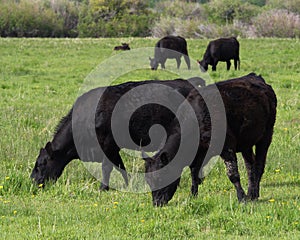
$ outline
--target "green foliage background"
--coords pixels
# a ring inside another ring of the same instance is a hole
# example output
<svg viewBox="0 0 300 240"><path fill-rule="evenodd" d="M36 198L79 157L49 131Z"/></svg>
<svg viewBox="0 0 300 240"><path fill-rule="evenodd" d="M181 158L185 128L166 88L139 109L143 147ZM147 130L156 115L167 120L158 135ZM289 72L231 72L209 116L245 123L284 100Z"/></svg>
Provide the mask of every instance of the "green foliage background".
<svg viewBox="0 0 300 240"><path fill-rule="evenodd" d="M149 36L160 37L170 34L180 35L184 37L201 38L214 38L222 36L263 37L299 37L300 21L300 0L281 1L275 0L266 1L262 0L211 0L207 1L175 0L154 0L150 1L144 0L0 0L0 36L5 37L130 37L144 37ZM282 10L276 12L276 17L266 20L266 16L272 16L274 10ZM261 26L266 25L266 31L261 31ZM285 19L285 21L279 21L275 19ZM265 24L269 22L274 22L274 24Z"/></svg>

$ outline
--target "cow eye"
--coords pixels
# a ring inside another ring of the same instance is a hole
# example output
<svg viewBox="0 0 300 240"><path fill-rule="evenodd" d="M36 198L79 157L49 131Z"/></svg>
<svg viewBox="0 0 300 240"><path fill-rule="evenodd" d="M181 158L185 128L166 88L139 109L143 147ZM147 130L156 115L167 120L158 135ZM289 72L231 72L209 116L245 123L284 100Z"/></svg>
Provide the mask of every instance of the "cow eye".
<svg viewBox="0 0 300 240"><path fill-rule="evenodd" d="M40 160L38 166L42 167L47 165L47 159L41 159L41 162Z"/></svg>

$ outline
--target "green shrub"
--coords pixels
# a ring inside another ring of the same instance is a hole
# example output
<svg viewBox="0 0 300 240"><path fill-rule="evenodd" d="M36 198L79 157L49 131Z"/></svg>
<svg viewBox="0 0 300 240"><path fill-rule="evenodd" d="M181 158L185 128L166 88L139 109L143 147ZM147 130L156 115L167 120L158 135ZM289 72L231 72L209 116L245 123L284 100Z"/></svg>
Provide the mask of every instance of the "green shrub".
<svg viewBox="0 0 300 240"><path fill-rule="evenodd" d="M205 10L200 4L196 3L188 3L184 1L176 0L174 1L165 1L157 3L155 7L155 10L160 17L154 22L151 33L155 37L162 37L168 35L179 35L192 38L198 36L198 27L201 23L205 22L207 18Z"/></svg>
<svg viewBox="0 0 300 240"><path fill-rule="evenodd" d="M138 37L149 36L151 26L155 15L148 9L147 1L141 0L91 0L82 12L80 18L78 26L79 36L82 37L112 37L131 36Z"/></svg>
<svg viewBox="0 0 300 240"><path fill-rule="evenodd" d="M66 0L57 0L53 1L43 0L35 0L37 1L26 0L14 1L2 0L1 2L0 15L0 32L2 37L73 37L77 36L76 28L78 20L79 7L79 3Z"/></svg>
<svg viewBox="0 0 300 240"><path fill-rule="evenodd" d="M269 9L285 9L292 12L300 14L300 0L290 0L286 1L278 0L268 0L266 6Z"/></svg>
<svg viewBox="0 0 300 240"><path fill-rule="evenodd" d="M213 0L206 4L205 7L210 21L219 24L229 24L233 23L234 20L237 20L245 22L250 22L251 18L259 13L260 8L259 7L246 2L244 2L240 0Z"/></svg>
<svg viewBox="0 0 300 240"><path fill-rule="evenodd" d="M259 6L261 7L265 5L267 1L265 0L248 0L247 2L254 5Z"/></svg>
<svg viewBox="0 0 300 240"><path fill-rule="evenodd" d="M159 2L155 7L155 9L158 14L163 17L178 18L185 20L190 19L197 20L206 20L207 18L205 10L202 5L201 5L197 3L188 3L184 1L176 0L172 1L168 0L168 1Z"/></svg>

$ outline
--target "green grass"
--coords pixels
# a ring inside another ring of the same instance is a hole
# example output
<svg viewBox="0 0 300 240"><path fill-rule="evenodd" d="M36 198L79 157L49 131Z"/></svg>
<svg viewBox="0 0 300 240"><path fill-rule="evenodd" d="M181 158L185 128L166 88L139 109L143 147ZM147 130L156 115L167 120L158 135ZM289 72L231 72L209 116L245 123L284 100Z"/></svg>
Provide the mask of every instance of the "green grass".
<svg viewBox="0 0 300 240"><path fill-rule="evenodd" d="M122 57L121 53L112 51L114 46L123 42L129 42L132 49L151 47L155 45L156 39L0 39L0 137L0 230L2 239L208 239L300 239L300 232L300 82L300 40L258 39L240 39L241 49L241 71L226 71L226 63L219 63L215 73L209 72L213 82L244 75L254 71L264 77L267 82L274 87L278 100L278 112L274 135L261 185L261 197L256 203L238 204L234 188L227 178L222 160L218 162L199 189L199 195L196 199L190 196L190 179L189 172L185 171L179 188L174 197L165 208L153 208L150 193L133 193L117 191L98 192L99 182L93 178L80 161L75 160L69 164L56 184L50 184L43 189L39 189L31 183L29 177L40 148L52 138L52 134L60 118L67 113L84 85L85 79L92 70L105 61L114 57ZM168 60L166 64L167 70L154 72L148 69L148 58L143 69L122 75L114 83L132 80L176 78L175 60ZM201 59L208 40L188 40L189 54L194 59ZM245 190L247 180L244 164L239 154L240 172ZM132 61L125 59L112 67L124 69ZM132 158L124 157L125 164L128 169L134 168ZM186 69L186 65L182 61L182 70ZM142 159L136 163L143 167ZM172 69L172 74L167 69Z"/></svg>

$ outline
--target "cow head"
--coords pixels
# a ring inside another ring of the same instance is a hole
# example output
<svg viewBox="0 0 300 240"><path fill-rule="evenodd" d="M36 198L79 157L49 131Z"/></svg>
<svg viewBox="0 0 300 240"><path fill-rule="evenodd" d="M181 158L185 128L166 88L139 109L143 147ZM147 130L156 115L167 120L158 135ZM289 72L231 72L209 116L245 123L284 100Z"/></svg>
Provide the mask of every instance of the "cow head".
<svg viewBox="0 0 300 240"><path fill-rule="evenodd" d="M31 174L31 178L38 184L44 184L46 180L51 180L56 181L62 173L64 167L58 159L59 159L59 154L53 152L52 147L50 142L48 142L45 147L41 149L39 155L37 159L34 167Z"/></svg>
<svg viewBox="0 0 300 240"><path fill-rule="evenodd" d="M197 60L197 61L202 72L204 72L208 70L208 63L203 59L204 60L199 61L201 60Z"/></svg>
<svg viewBox="0 0 300 240"><path fill-rule="evenodd" d="M143 159L145 160L145 179L150 188L152 193L152 197L153 205L156 206L162 206L168 203L169 199L170 201L174 194L175 193L180 181L180 177L176 180L170 184L164 187L160 187L166 185L162 182L163 180L163 175L165 175L168 173L164 173L161 169L166 166L169 162L168 156L166 152L162 152L161 154L158 153L157 155L152 158L147 156L143 155ZM159 174L158 170L161 170Z"/></svg>
<svg viewBox="0 0 300 240"><path fill-rule="evenodd" d="M122 43L123 50L130 50L129 44L125 43Z"/></svg>
<svg viewBox="0 0 300 240"><path fill-rule="evenodd" d="M150 66L152 70L157 70L159 64L157 60L154 58L149 57L150 62Z"/></svg>

